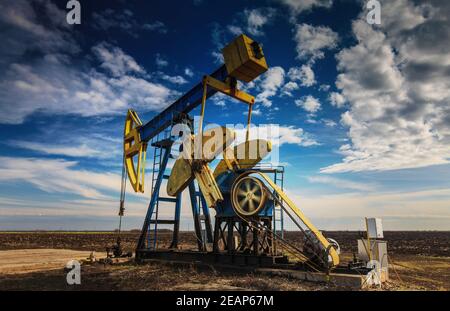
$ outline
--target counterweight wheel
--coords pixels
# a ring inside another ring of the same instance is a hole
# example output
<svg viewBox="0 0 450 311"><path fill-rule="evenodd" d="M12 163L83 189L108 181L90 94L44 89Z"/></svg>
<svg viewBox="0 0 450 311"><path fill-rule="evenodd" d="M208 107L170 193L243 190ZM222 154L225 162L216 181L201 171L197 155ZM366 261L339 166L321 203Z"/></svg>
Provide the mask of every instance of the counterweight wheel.
<svg viewBox="0 0 450 311"><path fill-rule="evenodd" d="M231 194L232 198L232 205L237 214L246 217L257 215L260 210L264 207L267 197L266 191L264 185L258 178L247 176L243 178L238 178L233 185Z"/></svg>

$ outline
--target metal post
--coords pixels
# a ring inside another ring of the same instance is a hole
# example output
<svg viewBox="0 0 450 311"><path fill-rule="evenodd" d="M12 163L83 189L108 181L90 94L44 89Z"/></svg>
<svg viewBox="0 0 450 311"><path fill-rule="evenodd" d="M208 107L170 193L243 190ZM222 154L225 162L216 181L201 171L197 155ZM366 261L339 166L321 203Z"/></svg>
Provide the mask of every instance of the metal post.
<svg viewBox="0 0 450 311"><path fill-rule="evenodd" d="M212 243L213 239L212 232L212 228L211 219L210 215L209 208L203 195L200 192L200 198L202 210L203 214L205 218L206 240L208 243Z"/></svg>
<svg viewBox="0 0 450 311"><path fill-rule="evenodd" d="M227 220L228 226L228 230L227 243L228 253L230 254L234 253L235 246L234 243L234 237L233 233L234 225L234 220L231 218Z"/></svg>
<svg viewBox="0 0 450 311"><path fill-rule="evenodd" d="M259 254L259 238L258 229L255 227L252 228L253 234L253 252L255 256L258 256Z"/></svg>
<svg viewBox="0 0 450 311"><path fill-rule="evenodd" d="M366 228L367 241L368 249L368 253L369 263L372 259L372 255L371 252L372 252L370 240L369 231L368 223L368 219L367 217L365 218Z"/></svg>
<svg viewBox="0 0 450 311"><path fill-rule="evenodd" d="M177 195L177 200L175 208L175 215L174 219L175 221L173 235L172 244L171 242L170 248L178 248L179 234L179 227L180 219L181 207L182 197L182 193L181 193Z"/></svg>
<svg viewBox="0 0 450 311"><path fill-rule="evenodd" d="M147 235L148 229L154 209L156 205L159 195L159 191L162 181L165 169L167 165L168 160L170 151L170 149L166 149L164 153L163 161L162 161L158 175L152 195L144 222L139 240L137 246L137 250L144 248L144 243Z"/></svg>
<svg viewBox="0 0 450 311"><path fill-rule="evenodd" d="M219 239L221 239L220 231L221 222L221 218L217 218L217 216L215 222L214 236L213 247L213 251L214 253L218 253L219 251L219 247L218 242L219 244Z"/></svg>
<svg viewBox="0 0 450 311"><path fill-rule="evenodd" d="M250 129L251 117L252 113L252 109L253 105L251 104L249 104L248 116L247 121L247 126L246 137L246 141L249 141ZM247 153L247 150L246 151Z"/></svg>
<svg viewBox="0 0 450 311"><path fill-rule="evenodd" d="M199 251L204 251L204 242L202 238L201 229L201 225L199 209L196 198L196 191L194 181L191 181L188 186L189 190L191 203L193 215L194 224L198 247Z"/></svg>

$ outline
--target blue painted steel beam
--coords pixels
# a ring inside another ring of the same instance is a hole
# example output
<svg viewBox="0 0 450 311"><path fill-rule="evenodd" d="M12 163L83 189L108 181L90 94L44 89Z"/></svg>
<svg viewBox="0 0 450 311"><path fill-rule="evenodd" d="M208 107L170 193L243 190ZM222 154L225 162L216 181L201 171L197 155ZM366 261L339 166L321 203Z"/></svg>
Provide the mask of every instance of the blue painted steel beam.
<svg viewBox="0 0 450 311"><path fill-rule="evenodd" d="M197 198L196 194L195 183L193 180L192 182L190 182L188 187L189 191L192 209L194 221L194 225L196 234L199 251L205 251L205 246L204 242L202 238L200 215L200 208L197 202Z"/></svg>
<svg viewBox="0 0 450 311"><path fill-rule="evenodd" d="M209 243L213 243L212 229L210 213L209 212L209 208L203 195L200 192L199 196L200 196L202 211L203 209L203 214L205 217L206 236L208 244Z"/></svg>
<svg viewBox="0 0 450 311"><path fill-rule="evenodd" d="M149 227L152 216L155 209L156 204L159 197L159 192L162 182L165 170L167 166L168 161L170 152L170 148L164 148L164 155L161 163L159 172L154 186L154 190L152 194L151 199L147 211L140 237L138 242L137 249L141 249L145 248L145 239L147 238L147 234L149 230ZM156 244L156 239L154 239L152 247L155 248ZM153 233L156 234L156 232ZM156 236L153 237L156 238Z"/></svg>
<svg viewBox="0 0 450 311"><path fill-rule="evenodd" d="M142 141L148 141L170 126L174 117L181 113L188 113L201 104L203 93L203 84L201 82L195 86L172 104L140 128L140 136ZM225 64L209 76L224 82L228 74ZM208 88L207 97L208 98L214 95L217 91L211 88Z"/></svg>

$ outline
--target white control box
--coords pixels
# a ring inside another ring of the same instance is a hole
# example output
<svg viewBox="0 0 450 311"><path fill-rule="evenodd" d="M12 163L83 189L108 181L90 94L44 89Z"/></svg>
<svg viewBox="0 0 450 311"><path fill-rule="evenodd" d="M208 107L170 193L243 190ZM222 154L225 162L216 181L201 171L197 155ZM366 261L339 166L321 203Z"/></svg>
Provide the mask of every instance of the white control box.
<svg viewBox="0 0 450 311"><path fill-rule="evenodd" d="M379 218L368 218L367 221L368 230L368 234L370 239L377 239L382 238L385 236L383 235L382 220Z"/></svg>
<svg viewBox="0 0 450 311"><path fill-rule="evenodd" d="M360 239L356 242L358 242L358 258L366 263L369 262L369 251L371 256L370 257L372 261L375 261L379 264L378 269L380 274L380 278L381 282L383 282L389 279L388 267L388 261L387 242L378 240L370 240L370 245L366 239Z"/></svg>

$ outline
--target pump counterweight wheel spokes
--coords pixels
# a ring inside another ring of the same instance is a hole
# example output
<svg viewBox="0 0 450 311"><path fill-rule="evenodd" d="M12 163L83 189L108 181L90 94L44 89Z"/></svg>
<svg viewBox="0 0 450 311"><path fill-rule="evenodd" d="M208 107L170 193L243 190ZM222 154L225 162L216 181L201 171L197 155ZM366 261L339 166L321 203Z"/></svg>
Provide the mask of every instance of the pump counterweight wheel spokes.
<svg viewBox="0 0 450 311"><path fill-rule="evenodd" d="M265 189L262 183L259 179L253 177L247 176L236 181L233 186L231 195L232 197L232 203L233 207L238 214L242 216L252 216L257 214L264 206L267 198Z"/></svg>

